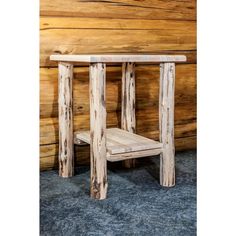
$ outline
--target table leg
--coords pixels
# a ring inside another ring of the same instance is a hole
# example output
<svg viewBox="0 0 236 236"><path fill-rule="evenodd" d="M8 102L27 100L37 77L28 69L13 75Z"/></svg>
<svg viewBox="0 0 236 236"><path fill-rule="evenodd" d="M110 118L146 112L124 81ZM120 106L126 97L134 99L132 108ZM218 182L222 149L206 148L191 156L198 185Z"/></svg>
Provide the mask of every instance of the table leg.
<svg viewBox="0 0 236 236"><path fill-rule="evenodd" d="M160 136L160 140L163 144L163 151L160 156L160 184L163 186L170 187L175 185L175 158L174 135L174 96L175 74L175 63L160 63L160 84L159 107L159 122Z"/></svg>
<svg viewBox="0 0 236 236"><path fill-rule="evenodd" d="M63 177L69 177L73 176L74 172L74 154L73 131L73 123L72 90L73 69L73 65L68 63L60 62L58 66L59 68L59 97L58 101L59 107L59 175Z"/></svg>
<svg viewBox="0 0 236 236"><path fill-rule="evenodd" d="M106 65L103 63L91 63L90 66L90 133L91 139L90 148L91 170L91 184L90 189L91 193L91 197L97 199L105 199L106 197L108 184L107 183L107 171L106 148L106 116L105 93L105 81Z"/></svg>
<svg viewBox="0 0 236 236"><path fill-rule="evenodd" d="M121 128L130 132L135 133L136 126L135 107L135 64L131 62L127 62L122 64L122 86L121 107ZM135 159L129 159L131 160L127 160L123 161L123 163L124 167L129 168L135 167Z"/></svg>

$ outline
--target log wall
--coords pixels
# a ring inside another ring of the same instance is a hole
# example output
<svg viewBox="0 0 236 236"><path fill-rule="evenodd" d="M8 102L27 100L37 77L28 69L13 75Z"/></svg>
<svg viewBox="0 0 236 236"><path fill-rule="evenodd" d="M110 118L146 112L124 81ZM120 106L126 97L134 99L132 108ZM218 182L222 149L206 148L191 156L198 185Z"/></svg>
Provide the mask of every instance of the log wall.
<svg viewBox="0 0 236 236"><path fill-rule="evenodd" d="M65 1L59 0L41 0L40 23L40 154L40 166L42 170L57 168L58 164L58 107L57 98L58 94L57 63L49 61L49 55L57 53L67 54L98 53L149 53L172 54L183 54L187 56L187 62L176 66L175 120L175 136L176 150L183 150L196 148L196 2L192 0L172 0L168 1L158 0L117 0L97 1L83 0L69 0ZM159 65L136 65L136 117L137 121L136 128L137 133L157 140L159 136L158 127L158 117ZM74 129L79 130L89 129L89 92L88 67L77 65L74 69L73 91L74 95ZM106 87L107 107L107 127L121 126L121 79L122 73L121 66L113 65L107 67L107 83ZM89 164L89 147L83 146L75 149L76 164Z"/></svg>

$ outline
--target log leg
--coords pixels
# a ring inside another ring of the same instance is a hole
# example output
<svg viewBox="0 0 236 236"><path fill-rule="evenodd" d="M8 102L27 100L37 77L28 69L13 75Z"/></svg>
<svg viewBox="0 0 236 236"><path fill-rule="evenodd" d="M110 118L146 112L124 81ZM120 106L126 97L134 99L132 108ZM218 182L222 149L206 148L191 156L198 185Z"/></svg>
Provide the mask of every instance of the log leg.
<svg viewBox="0 0 236 236"><path fill-rule="evenodd" d="M175 63L160 63L160 84L159 107L159 122L160 136L160 140L163 144L163 151L160 156L160 184L163 186L170 187L175 185L175 158L174 135L174 98L175 76Z"/></svg>
<svg viewBox="0 0 236 236"><path fill-rule="evenodd" d="M59 175L63 177L69 177L73 176L74 172L74 155L73 132L73 122L72 99L72 89L73 69L73 65L68 63L64 63L60 62L58 66L59 68L59 97L58 101L59 105Z"/></svg>
<svg viewBox="0 0 236 236"><path fill-rule="evenodd" d="M135 109L135 64L130 62L128 63L123 63L122 66L122 103L121 107L122 111L121 118L121 128L130 132L135 133L136 126Z"/></svg>
<svg viewBox="0 0 236 236"><path fill-rule="evenodd" d="M131 62L127 62L129 63L123 63L122 66L122 88L121 111L122 109L121 118L121 128L130 132L135 133L136 124L135 111L135 64ZM123 161L123 166L127 168L130 168L135 167L135 159L129 159L131 160L127 160Z"/></svg>
<svg viewBox="0 0 236 236"><path fill-rule="evenodd" d="M90 148L91 170L91 184L90 189L91 193L91 197L97 199L105 199L106 197L108 184L107 183L107 171L106 148L106 116L105 93L105 77L106 69L104 63L92 63L90 66L90 133L91 139Z"/></svg>

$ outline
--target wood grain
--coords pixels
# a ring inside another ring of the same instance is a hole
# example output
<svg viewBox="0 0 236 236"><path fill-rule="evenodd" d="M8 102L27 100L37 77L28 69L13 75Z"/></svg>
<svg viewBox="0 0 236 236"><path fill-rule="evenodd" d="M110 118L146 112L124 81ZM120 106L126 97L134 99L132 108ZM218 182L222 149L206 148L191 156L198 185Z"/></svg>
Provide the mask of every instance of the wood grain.
<svg viewBox="0 0 236 236"><path fill-rule="evenodd" d="M59 63L58 68L59 74L58 78L59 82L59 93L58 97L59 111L59 175L63 177L69 177L73 176L74 170L74 154L73 131L73 117L72 94L73 90L72 86L73 72L73 65L66 63Z"/></svg>
<svg viewBox="0 0 236 236"><path fill-rule="evenodd" d="M40 151L41 155L40 160L40 170L44 171L45 170L58 169L58 144L50 144L48 145L44 145L40 146ZM76 166L81 165L90 165L90 150L89 146L77 146L76 144L75 149L75 164ZM179 137L175 137L175 140L176 150L182 151L183 150L192 149L196 148L196 135L192 135L194 136ZM156 137L157 133L152 136Z"/></svg>
<svg viewBox="0 0 236 236"><path fill-rule="evenodd" d="M90 66L90 161L91 176L90 189L90 193L91 197L97 199L101 200L106 198L108 184L107 181L107 165L106 154L107 150L106 145L106 95L105 91L106 81L106 65L103 63L91 63Z"/></svg>
<svg viewBox="0 0 236 236"><path fill-rule="evenodd" d="M49 144L47 145L41 145L40 148L40 170L44 170L57 169L59 168L58 156L59 154L59 145L57 144ZM78 166L79 165L90 165L90 151L89 146L79 146L75 145L74 160L74 164Z"/></svg>
<svg viewBox="0 0 236 236"><path fill-rule="evenodd" d="M136 110L136 128L137 134L143 135L149 138L153 139L158 140L158 125L159 121L158 116L158 108L153 109L153 107L149 107L151 108L140 110ZM196 109L191 106L182 106L175 110L175 135L178 137L183 137L196 135ZM54 144L58 143L58 118L44 118L40 119L40 145ZM89 130L89 114L84 114L82 115L74 116L74 131L84 131ZM120 127L120 122L121 112L113 112L107 114L107 128L116 127Z"/></svg>
<svg viewBox="0 0 236 236"><path fill-rule="evenodd" d="M40 59L40 65L42 66L57 65L49 60L49 56L53 54L88 54L92 53L100 54L106 52L106 54L113 53L154 53L161 50L164 55L165 51L176 50L181 50L183 51L196 49L196 42L195 31L191 31L174 29L170 30L164 28L159 30L124 30L116 29L118 30L102 29L104 30L96 29L55 29L41 30L40 35L41 40L40 51L41 56Z"/></svg>
<svg viewBox="0 0 236 236"><path fill-rule="evenodd" d="M178 20L180 21L174 20L158 20L138 19L140 20L132 19L126 19L92 18L70 17L47 17L41 16L40 21L40 30L57 29L103 29L118 30L116 29L124 30L122 29L131 30L167 30L169 31L175 29L175 31L183 32L187 30L194 34L196 29L196 21Z"/></svg>
<svg viewBox="0 0 236 236"><path fill-rule="evenodd" d="M107 152L111 154L111 155L115 154L119 154L129 152L141 151L144 150L162 148L162 144L158 142L130 132L117 128L110 128L106 130L106 144ZM80 145L80 140L89 144L91 143L90 132L91 131L83 131L81 132L75 132L74 136L75 144L79 143Z"/></svg>
<svg viewBox="0 0 236 236"><path fill-rule="evenodd" d="M56 63L50 62L49 59L49 55L57 53L63 54L100 53L136 53L144 52L152 53L177 55L182 54L188 56L188 63L194 63L196 60L196 21L176 20L151 20L147 18L138 20L134 19L104 18L61 17L44 17L42 16L40 20L41 36L41 66L56 66ZM58 44L51 43L53 39ZM64 33L65 37L61 40Z"/></svg>
<svg viewBox="0 0 236 236"><path fill-rule="evenodd" d="M143 157L154 156L159 155L162 151L162 149L148 149L150 150L145 150L139 151L129 152L118 154L114 154L112 155L108 153L107 156L107 160L111 162L122 161L135 160L135 158L139 158Z"/></svg>
<svg viewBox="0 0 236 236"><path fill-rule="evenodd" d="M123 63L122 66L122 83L121 104L121 128L128 131L132 133L135 133L136 125L135 108L136 110L136 101L135 96L136 98L135 85L135 63L129 62L131 63ZM135 167L135 161L134 159L124 160L123 165L124 167L129 168Z"/></svg>
<svg viewBox="0 0 236 236"><path fill-rule="evenodd" d="M196 0L175 0L171 1L153 0L135 1L137 0L107 0L103 1L99 0L69 0L65 1L57 0L52 1L48 0L41 0L40 5L40 16L73 16L91 18L95 17L102 18L119 18L148 19L155 19L196 20Z"/></svg>
<svg viewBox="0 0 236 236"><path fill-rule="evenodd" d="M160 78L159 111L159 123L160 137L160 141L163 145L163 150L160 156L160 184L166 187L170 187L175 185L175 155L174 132L174 104L175 82L175 63L161 63L160 68Z"/></svg>
<svg viewBox="0 0 236 236"><path fill-rule="evenodd" d="M136 108L139 110L158 106L159 76L159 66L147 66L136 65ZM56 68L40 68L40 118L57 117L58 113L58 107L57 98L58 94L57 90L58 86L57 77L58 72ZM176 65L176 88L175 99L176 107L181 106L193 106L196 102L196 65L192 64L186 65ZM73 111L75 115L87 114L89 111L89 90L88 86L89 82L89 72L87 67L75 67L74 70L73 91L74 95L73 102ZM107 99L107 111L110 113L121 109L121 77L122 73L121 66L117 67L107 67L107 85L106 89Z"/></svg>
<svg viewBox="0 0 236 236"><path fill-rule="evenodd" d="M144 64L145 63L151 63L155 64L167 62L186 62L186 56L184 55L170 55L160 54L162 55L154 54L126 54L121 54L70 54L56 54L50 55L50 60L53 61L65 62L69 62L94 63L106 63L106 65L116 63L127 63L127 62Z"/></svg>
<svg viewBox="0 0 236 236"><path fill-rule="evenodd" d="M196 0L175 0L171 1L155 0L144 0L140 1L130 0L107 1L93 0L69 0L65 1L59 0L52 1L42 0L40 6L41 15L40 20L40 41L41 45L40 54L40 155L40 169L58 168L58 98L57 63L49 62L49 55L55 53L103 53L150 53L182 55L186 55L188 60L185 65L176 65L175 124L175 142L177 151L196 147L196 27ZM150 65L138 66L136 68L136 95L137 133L156 140L159 134L158 129L158 81L159 67ZM74 130L84 130L89 129L89 103L88 68L82 67L75 67L73 84L74 100L73 108L74 116ZM107 101L107 127L118 127L122 124L120 119L121 113L121 67L109 66L107 70L107 85L106 89ZM89 164L89 146L75 146L75 164Z"/></svg>

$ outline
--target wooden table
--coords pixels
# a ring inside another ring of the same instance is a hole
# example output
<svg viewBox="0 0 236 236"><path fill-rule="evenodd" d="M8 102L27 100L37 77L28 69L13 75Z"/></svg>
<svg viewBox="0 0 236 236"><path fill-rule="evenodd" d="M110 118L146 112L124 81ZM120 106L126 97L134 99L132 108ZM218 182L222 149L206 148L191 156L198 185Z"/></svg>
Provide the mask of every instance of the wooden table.
<svg viewBox="0 0 236 236"><path fill-rule="evenodd" d="M132 166L134 158L157 155L160 154L160 185L170 187L175 185L175 159L174 136L174 94L175 72L175 62L185 62L187 57L180 55L176 56L168 55L51 55L50 60L58 61L59 75L59 97L58 101L59 105L59 175L63 177L69 177L73 176L74 168L74 144L83 145L90 144L91 174L91 197L98 199L105 199L107 192L107 161L119 161L123 160L127 166ZM160 80L159 103L159 121L160 133L159 142L135 134L136 123L135 118L135 63L155 63L160 64ZM82 132L73 132L72 92L73 64L78 62L89 64L90 72L90 131ZM106 63L122 63L122 106L121 129L117 128L106 129L106 98L105 94L106 72Z"/></svg>

